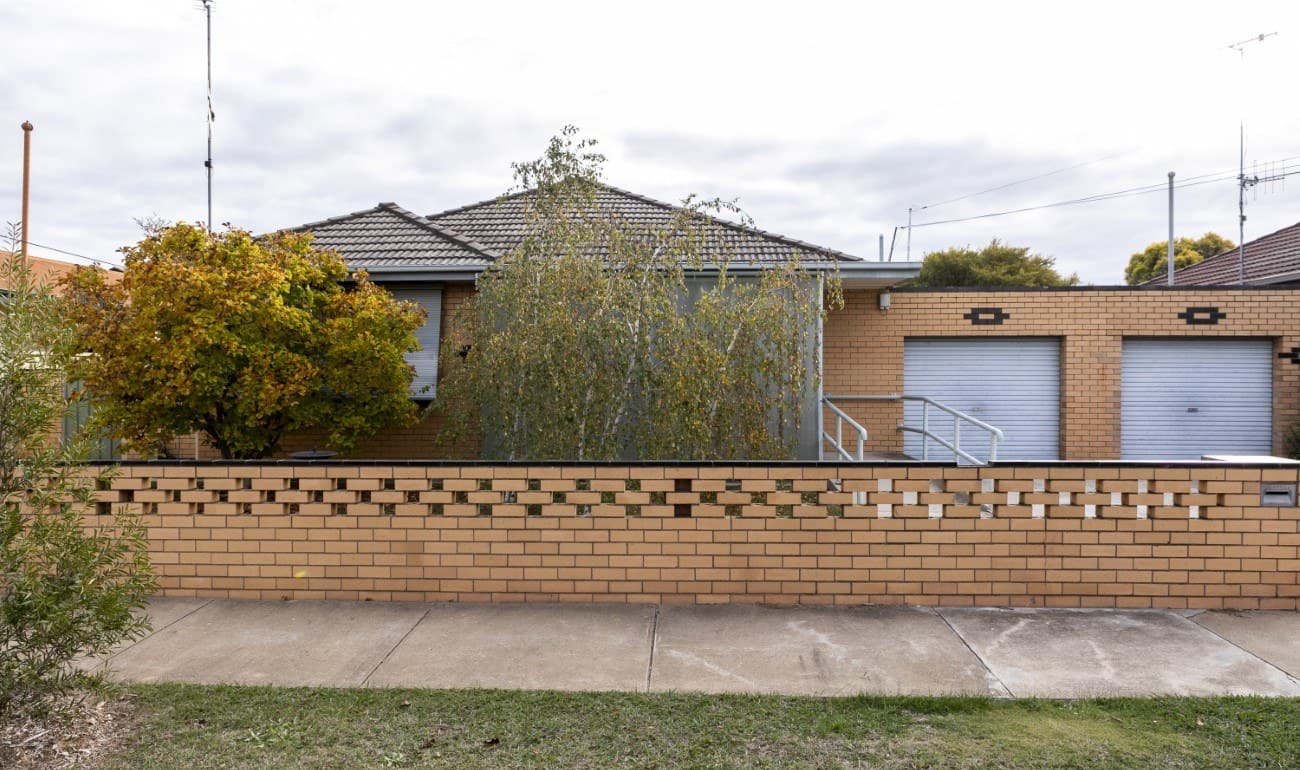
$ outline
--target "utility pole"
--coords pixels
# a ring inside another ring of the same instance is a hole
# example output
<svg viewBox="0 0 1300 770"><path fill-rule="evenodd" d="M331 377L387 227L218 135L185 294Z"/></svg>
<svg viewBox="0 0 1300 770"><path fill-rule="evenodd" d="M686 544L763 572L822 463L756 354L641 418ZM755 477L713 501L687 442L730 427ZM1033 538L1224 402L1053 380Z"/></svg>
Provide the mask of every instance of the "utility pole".
<svg viewBox="0 0 1300 770"><path fill-rule="evenodd" d="M1174 286L1175 260L1174 211L1174 184L1175 172L1171 170L1168 174L1168 265L1167 282L1169 286Z"/></svg>
<svg viewBox="0 0 1300 770"><path fill-rule="evenodd" d="M1248 179L1245 174L1244 165L1244 115L1239 122L1239 248L1239 261L1238 268L1240 284L1245 285L1244 228L1246 217L1244 212L1245 194L1247 189L1260 181L1257 177L1253 179ZM1262 33L1254 37L1231 44L1229 48L1238 51L1244 69L1244 60L1245 46L1251 43L1262 42L1267 38L1278 34L1274 33Z"/></svg>
<svg viewBox="0 0 1300 770"><path fill-rule="evenodd" d="M205 161L207 188L207 218L206 223L208 234L212 232L213 213L212 200L213 167L212 148L212 126L214 118L212 91L211 56L211 0L201 0L203 5L206 19L207 65L207 156Z"/></svg>
<svg viewBox="0 0 1300 770"><path fill-rule="evenodd" d="M28 256L29 222L30 161L31 133L34 127L29 121L24 121L21 125L24 134L23 145L23 159L21 205L21 255L24 261Z"/></svg>

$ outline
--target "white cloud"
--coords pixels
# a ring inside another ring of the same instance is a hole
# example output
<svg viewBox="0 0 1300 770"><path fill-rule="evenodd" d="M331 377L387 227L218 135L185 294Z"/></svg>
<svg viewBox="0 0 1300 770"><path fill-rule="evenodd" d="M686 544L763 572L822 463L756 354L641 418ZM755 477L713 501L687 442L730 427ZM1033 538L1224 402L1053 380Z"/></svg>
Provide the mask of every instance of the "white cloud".
<svg viewBox="0 0 1300 770"><path fill-rule="evenodd" d="M690 192L738 198L762 227L871 257L879 234L905 221L908 209L1083 162L1109 158L1074 170L927 211L916 219L960 217L1161 182L1172 168L1182 178L1235 166L1237 120L1247 118L1249 158L1262 161L1300 154L1289 74L1300 69L1300 8L1293 3L911 3L894 6L859 3L459 3L215 0L216 218L259 230L296 224L392 200L423 213L491 196L510 184L509 162L537 155L549 135L571 122L603 141L614 184L675 200ZM198 5L187 0L87 3L72 0L17 0L0 9L5 38L0 76L0 216L16 219L22 119L35 122L33 241L101 257L137 237L132 218L151 214L192 220L204 217L204 30ZM1090 282L1119 282L1127 255L1165 234L1165 199L1156 194L914 231L913 252L998 238L1049 254ZM1235 238L1235 188L1231 182L1179 191L1176 229L1186 235L1213 229ZM1248 238L1296 222L1299 177L1286 189L1259 196L1251 205ZM1244 68L1226 45L1261 31L1282 33L1249 50Z"/></svg>

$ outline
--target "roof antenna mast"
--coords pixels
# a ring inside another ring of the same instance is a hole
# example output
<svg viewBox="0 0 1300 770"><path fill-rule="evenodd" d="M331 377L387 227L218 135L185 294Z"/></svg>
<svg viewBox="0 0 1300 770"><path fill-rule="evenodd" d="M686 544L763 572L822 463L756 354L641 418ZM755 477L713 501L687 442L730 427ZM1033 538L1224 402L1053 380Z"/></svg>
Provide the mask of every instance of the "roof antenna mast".
<svg viewBox="0 0 1300 770"><path fill-rule="evenodd" d="M212 92L211 45L211 0L201 0L206 19L207 84L207 156L205 161L207 188L207 218L206 222L207 232L211 235L213 218L212 207L212 186L213 170L212 147L212 128L214 117Z"/></svg>
<svg viewBox="0 0 1300 770"><path fill-rule="evenodd" d="M1239 174L1238 178L1239 188L1239 263L1238 268L1240 284L1245 285L1244 232L1244 227L1246 216L1244 212L1245 196L1246 190L1259 182L1258 177L1246 178L1244 164L1244 115L1239 122ZM1229 48L1238 52L1244 69L1244 58L1245 48L1249 43L1262 42L1267 38L1278 34L1274 33L1262 33L1254 37L1231 44Z"/></svg>

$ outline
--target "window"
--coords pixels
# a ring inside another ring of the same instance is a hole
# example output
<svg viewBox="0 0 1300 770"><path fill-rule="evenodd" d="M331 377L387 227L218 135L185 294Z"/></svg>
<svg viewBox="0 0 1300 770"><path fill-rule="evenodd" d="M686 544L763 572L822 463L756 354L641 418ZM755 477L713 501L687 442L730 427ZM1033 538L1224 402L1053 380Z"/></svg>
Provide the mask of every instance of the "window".
<svg viewBox="0 0 1300 770"><path fill-rule="evenodd" d="M442 290L440 285L410 283L412 284L384 284L385 288L398 300L414 302L424 307L427 313L426 323L415 332L422 349L406 356L406 360L416 369L411 386L411 398L419 400L432 400L436 393L440 339L441 306Z"/></svg>

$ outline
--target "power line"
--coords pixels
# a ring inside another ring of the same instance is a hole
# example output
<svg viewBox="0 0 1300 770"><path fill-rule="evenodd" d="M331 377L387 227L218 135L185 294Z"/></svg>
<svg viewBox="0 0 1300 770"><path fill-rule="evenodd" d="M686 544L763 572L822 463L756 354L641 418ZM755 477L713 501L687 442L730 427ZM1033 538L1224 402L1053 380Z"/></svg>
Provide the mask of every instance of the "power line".
<svg viewBox="0 0 1300 770"><path fill-rule="evenodd" d="M919 210L931 209L951 203L1006 189L1011 187L1045 178L1118 157L1125 153L1116 153L1100 158L1080 163L1041 174L1003 184L983 190L978 191L923 206Z"/></svg>
<svg viewBox="0 0 1300 770"><path fill-rule="evenodd" d="M979 220L1066 206L1097 202L1152 193L1167 189L1167 184L1158 183L1045 204L1041 204L963 217L917 223L911 226L917 228ZM1186 178L1182 184L1176 185L1176 189L1192 187L1237 179L1238 171L1221 171ZM1289 171L1285 171L1277 178L1283 178L1300 172L1300 170ZM1292 157L1273 162L1278 163L1296 159Z"/></svg>
<svg viewBox="0 0 1300 770"><path fill-rule="evenodd" d="M56 252L65 255L75 257L89 261L99 265L105 265L115 268L122 268L121 264L110 261L81 254L54 247L33 242L29 242L29 245L50 251Z"/></svg>
<svg viewBox="0 0 1300 770"><path fill-rule="evenodd" d="M1044 204L1023 207L1015 209L987 213L965 217L917 223L912 226L917 228L994 218L1015 214L1066 206L1097 202L1152 193L1167 189L1167 184L1141 187ZM1232 175L1176 185L1176 189L1212 183L1236 180L1236 176Z"/></svg>

